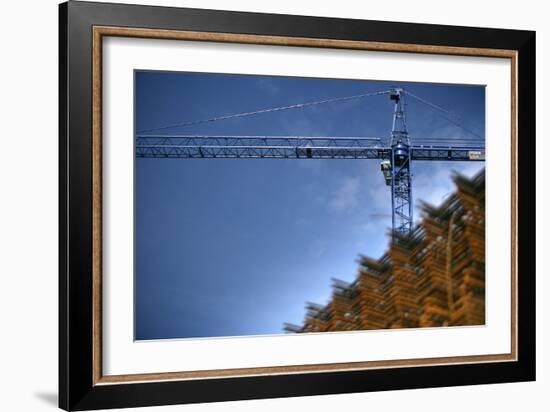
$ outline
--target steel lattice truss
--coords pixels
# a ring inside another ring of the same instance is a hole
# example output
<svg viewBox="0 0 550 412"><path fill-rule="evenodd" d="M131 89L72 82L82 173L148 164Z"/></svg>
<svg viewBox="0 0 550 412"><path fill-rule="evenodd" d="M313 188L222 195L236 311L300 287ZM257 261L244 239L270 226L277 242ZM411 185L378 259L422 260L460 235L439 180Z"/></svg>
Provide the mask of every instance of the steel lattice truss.
<svg viewBox="0 0 550 412"><path fill-rule="evenodd" d="M141 158L286 158L305 159L309 158L324 159L391 159L391 147L380 138L350 137L315 137L293 136L208 136L186 135L138 135L136 139L136 157ZM485 148L481 145L466 145L458 143L454 145L411 145L411 160L446 160L461 161L484 160L485 156Z"/></svg>

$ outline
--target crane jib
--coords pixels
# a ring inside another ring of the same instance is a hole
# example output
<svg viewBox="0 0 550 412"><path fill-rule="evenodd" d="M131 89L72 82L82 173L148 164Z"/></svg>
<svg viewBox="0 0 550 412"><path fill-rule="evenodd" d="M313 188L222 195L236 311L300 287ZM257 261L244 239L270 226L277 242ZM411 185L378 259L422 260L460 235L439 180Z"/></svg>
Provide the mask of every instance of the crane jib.
<svg viewBox="0 0 550 412"><path fill-rule="evenodd" d="M167 142L160 144L145 142L138 140L136 147L136 157L142 158L271 158L322 159L391 159L391 147L355 147L319 146L250 146L237 144L233 145L221 145L217 146L211 145L202 146L180 144ZM455 147L451 146L441 147L411 146L411 160L438 161L485 161L485 149L480 147L473 148L469 147Z"/></svg>

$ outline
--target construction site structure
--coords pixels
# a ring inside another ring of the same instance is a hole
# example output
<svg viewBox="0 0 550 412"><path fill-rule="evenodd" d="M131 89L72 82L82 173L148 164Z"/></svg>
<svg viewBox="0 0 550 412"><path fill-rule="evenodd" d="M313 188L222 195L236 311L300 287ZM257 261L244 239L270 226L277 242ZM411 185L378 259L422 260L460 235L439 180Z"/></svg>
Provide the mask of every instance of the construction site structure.
<svg viewBox="0 0 550 412"><path fill-rule="evenodd" d="M307 303L305 319L303 325L284 324L286 332L317 332L426 327L473 325L485 325L485 175L483 170L471 179L455 174L453 178L457 190L438 207L427 204L422 205L423 217L410 233L394 233L387 252L379 260L360 256L357 278L351 283L333 278L332 295L327 305Z"/></svg>

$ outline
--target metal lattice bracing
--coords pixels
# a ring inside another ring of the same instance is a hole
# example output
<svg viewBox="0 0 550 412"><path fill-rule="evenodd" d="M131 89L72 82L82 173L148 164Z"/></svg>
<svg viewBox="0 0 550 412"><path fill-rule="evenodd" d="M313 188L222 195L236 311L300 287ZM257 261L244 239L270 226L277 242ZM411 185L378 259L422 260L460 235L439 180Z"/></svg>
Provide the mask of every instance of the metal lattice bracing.
<svg viewBox="0 0 550 412"><path fill-rule="evenodd" d="M380 138L356 137L311 137L289 136L182 136L151 135L147 136L138 136L136 147L136 157L213 158L296 158L367 159L389 158L388 148L383 145Z"/></svg>
<svg viewBox="0 0 550 412"><path fill-rule="evenodd" d="M179 135L175 136L163 135L138 135L136 139L136 157L141 158L283 158L344 159L391 159L391 148L381 143L381 139L375 138L347 137L304 137L282 136L277 137L269 136L211 136ZM411 150L411 160L446 160L461 161L484 160L485 152L484 147L458 144L449 146L433 145L412 145Z"/></svg>
<svg viewBox="0 0 550 412"><path fill-rule="evenodd" d="M392 182L391 186L392 196L392 224L393 230L402 233L409 233L412 229L412 202L410 156L407 156L405 160L397 164L397 157L394 150L392 158L393 169L392 174Z"/></svg>
<svg viewBox="0 0 550 412"><path fill-rule="evenodd" d="M411 179L411 154L410 141L407 129L402 89L393 89L390 95L391 99L395 101L394 114L391 138L391 188L392 210L392 227L395 232L407 234L412 230L413 212L412 206Z"/></svg>

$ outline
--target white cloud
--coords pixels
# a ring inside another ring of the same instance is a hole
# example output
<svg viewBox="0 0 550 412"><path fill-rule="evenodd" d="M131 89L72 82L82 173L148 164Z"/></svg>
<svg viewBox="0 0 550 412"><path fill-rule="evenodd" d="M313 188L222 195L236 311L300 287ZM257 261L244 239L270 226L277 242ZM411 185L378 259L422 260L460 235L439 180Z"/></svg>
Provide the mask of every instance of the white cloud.
<svg viewBox="0 0 550 412"><path fill-rule="evenodd" d="M329 207L334 210L339 211L347 211L352 210L358 206L361 186L361 180L359 176L353 177L345 177L340 185L332 195L329 201Z"/></svg>
<svg viewBox="0 0 550 412"><path fill-rule="evenodd" d="M278 95L280 92L280 88L276 83L276 81L274 81L270 78L266 77L259 77L256 82L258 88L263 91L271 95Z"/></svg>
<svg viewBox="0 0 550 412"><path fill-rule="evenodd" d="M327 250L327 242L323 240L317 239L310 244L309 249L310 250L308 250L311 257L316 258L318 258L322 256Z"/></svg>

